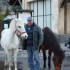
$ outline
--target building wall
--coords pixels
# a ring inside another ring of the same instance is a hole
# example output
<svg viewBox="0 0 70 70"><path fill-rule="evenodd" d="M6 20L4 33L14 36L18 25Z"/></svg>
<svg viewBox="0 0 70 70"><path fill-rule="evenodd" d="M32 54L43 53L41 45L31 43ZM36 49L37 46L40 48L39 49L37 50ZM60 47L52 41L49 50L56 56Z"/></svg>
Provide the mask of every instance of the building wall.
<svg viewBox="0 0 70 70"><path fill-rule="evenodd" d="M59 34L59 33L58 30L59 32L58 28L59 24L58 26L59 20L59 0L52 0L52 29L55 33Z"/></svg>
<svg viewBox="0 0 70 70"><path fill-rule="evenodd" d="M30 9L30 4L28 0L22 0L22 9ZM30 2L31 2L31 1L30 0Z"/></svg>
<svg viewBox="0 0 70 70"><path fill-rule="evenodd" d="M58 22L59 26L59 30L58 28L59 31L59 34L64 34L64 8L61 8L59 12L60 13L59 16L59 24Z"/></svg>
<svg viewBox="0 0 70 70"><path fill-rule="evenodd" d="M62 8L60 8L60 12L58 13L60 13L59 20L59 34L64 34L64 7ZM67 6L67 34L69 34L70 32L70 3L68 3Z"/></svg>
<svg viewBox="0 0 70 70"><path fill-rule="evenodd" d="M70 34L70 3L68 3L67 8L67 33Z"/></svg>

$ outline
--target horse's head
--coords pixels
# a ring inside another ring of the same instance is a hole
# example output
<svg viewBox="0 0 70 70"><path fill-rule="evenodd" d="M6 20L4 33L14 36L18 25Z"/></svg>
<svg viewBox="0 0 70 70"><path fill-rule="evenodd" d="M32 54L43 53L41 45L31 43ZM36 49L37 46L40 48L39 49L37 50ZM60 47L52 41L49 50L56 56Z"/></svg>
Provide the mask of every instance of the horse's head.
<svg viewBox="0 0 70 70"><path fill-rule="evenodd" d="M26 32L24 24L22 20L20 19L16 19L16 25L15 23L16 27L16 33L22 37L23 38L27 39L28 36Z"/></svg>
<svg viewBox="0 0 70 70"><path fill-rule="evenodd" d="M61 51L59 55L54 55L53 60L56 70L60 70L61 68L62 63L65 57L65 52L63 51Z"/></svg>
<svg viewBox="0 0 70 70"><path fill-rule="evenodd" d="M16 31L16 34L20 36L22 38L27 39L28 36L26 32L24 23L23 23L22 19L18 18L16 19L14 19L10 22L13 24L10 24L10 26L13 30L15 33ZM13 27L14 28L12 28L12 27Z"/></svg>

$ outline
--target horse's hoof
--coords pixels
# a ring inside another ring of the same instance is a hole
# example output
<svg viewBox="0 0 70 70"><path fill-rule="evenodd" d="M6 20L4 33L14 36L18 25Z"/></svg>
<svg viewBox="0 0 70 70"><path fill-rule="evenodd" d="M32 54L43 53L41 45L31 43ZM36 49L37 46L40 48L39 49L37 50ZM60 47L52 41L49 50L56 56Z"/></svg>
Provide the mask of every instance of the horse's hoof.
<svg viewBox="0 0 70 70"><path fill-rule="evenodd" d="M4 65L7 70L8 67L8 63L4 63L6 64Z"/></svg>
<svg viewBox="0 0 70 70"><path fill-rule="evenodd" d="M8 65L5 65L5 69L9 68L8 67Z"/></svg>
<svg viewBox="0 0 70 70"><path fill-rule="evenodd" d="M11 68L8 69L11 70Z"/></svg>
<svg viewBox="0 0 70 70"><path fill-rule="evenodd" d="M44 70L48 70L45 68L41 69Z"/></svg>
<svg viewBox="0 0 70 70"><path fill-rule="evenodd" d="M17 68L14 69L17 70Z"/></svg>
<svg viewBox="0 0 70 70"><path fill-rule="evenodd" d="M8 66L8 63L5 63L5 66Z"/></svg>

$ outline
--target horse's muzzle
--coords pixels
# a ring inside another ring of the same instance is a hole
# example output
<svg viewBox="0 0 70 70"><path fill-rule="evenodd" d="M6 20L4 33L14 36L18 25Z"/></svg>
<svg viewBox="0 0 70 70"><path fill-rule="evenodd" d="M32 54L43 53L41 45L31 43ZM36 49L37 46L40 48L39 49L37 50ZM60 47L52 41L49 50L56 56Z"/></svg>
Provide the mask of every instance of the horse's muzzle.
<svg viewBox="0 0 70 70"><path fill-rule="evenodd" d="M27 39L28 37L27 33L23 34L21 36L22 39Z"/></svg>

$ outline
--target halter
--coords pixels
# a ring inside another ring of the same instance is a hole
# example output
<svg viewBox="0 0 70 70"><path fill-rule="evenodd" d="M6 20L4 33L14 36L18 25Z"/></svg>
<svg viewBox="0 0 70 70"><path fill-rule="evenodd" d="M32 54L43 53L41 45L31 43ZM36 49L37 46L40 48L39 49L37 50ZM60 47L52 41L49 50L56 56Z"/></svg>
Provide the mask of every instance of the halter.
<svg viewBox="0 0 70 70"><path fill-rule="evenodd" d="M18 30L14 31L20 33L20 36L25 33L27 32L21 32Z"/></svg>

